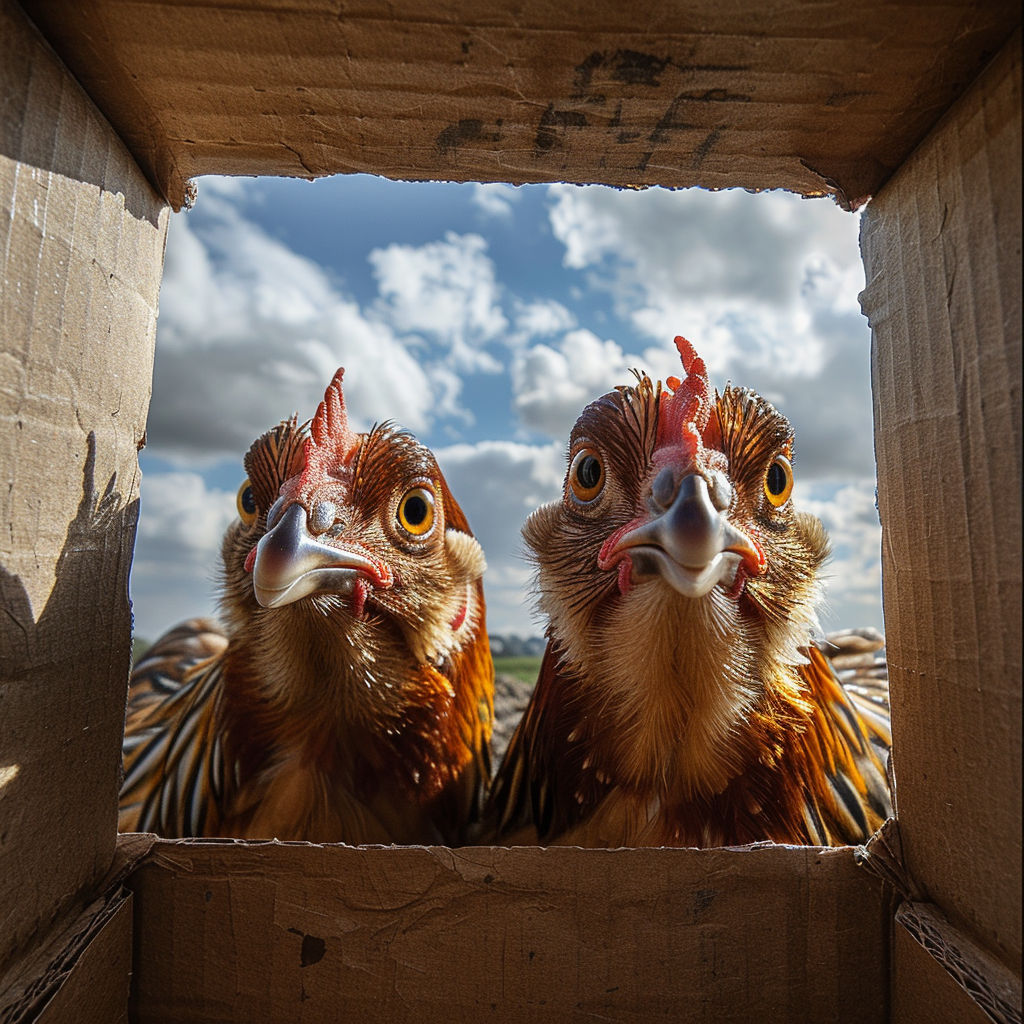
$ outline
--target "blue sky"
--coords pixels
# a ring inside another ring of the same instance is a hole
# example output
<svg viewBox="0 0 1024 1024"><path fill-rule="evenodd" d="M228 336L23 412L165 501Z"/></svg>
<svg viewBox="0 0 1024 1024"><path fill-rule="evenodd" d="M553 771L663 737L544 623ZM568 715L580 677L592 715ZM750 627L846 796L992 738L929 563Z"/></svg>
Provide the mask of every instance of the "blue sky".
<svg viewBox="0 0 1024 1024"><path fill-rule="evenodd" d="M830 567L824 626L881 625L878 519L874 505L868 328L856 302L864 279L857 244L859 221L827 200L804 200L785 193L626 191L599 187L400 183L359 175L308 182L289 179L201 179L196 207L171 218L162 291L147 449L142 454L142 512L131 586L137 634L152 639L186 616L214 613L220 537L233 516L243 454L253 438L290 413L311 416L336 366L346 366L346 399L357 426L395 418L433 448L488 557L488 619L491 632L542 633L528 597L530 571L519 542L519 527L532 508L559 495L567 434L584 404L630 377L634 365L661 379L679 369L671 339L684 333L706 360L713 386L732 382L756 388L789 416L796 430L796 501L822 517L837 549Z"/></svg>

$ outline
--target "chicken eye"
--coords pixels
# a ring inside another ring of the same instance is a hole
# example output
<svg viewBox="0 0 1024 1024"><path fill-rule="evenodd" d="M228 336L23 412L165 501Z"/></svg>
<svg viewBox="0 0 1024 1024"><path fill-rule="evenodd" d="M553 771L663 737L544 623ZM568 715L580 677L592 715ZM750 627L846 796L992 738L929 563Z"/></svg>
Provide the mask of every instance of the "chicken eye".
<svg viewBox="0 0 1024 1024"><path fill-rule="evenodd" d="M257 517L257 509L250 481L246 479L239 489L236 499L236 506L240 518L246 526L252 525Z"/></svg>
<svg viewBox="0 0 1024 1024"><path fill-rule="evenodd" d="M428 490L422 487L410 489L402 498L398 508L397 517L400 526L408 533L416 537L422 537L428 534L434 525L435 513L435 502L434 495Z"/></svg>
<svg viewBox="0 0 1024 1024"><path fill-rule="evenodd" d="M785 457L780 455L775 458L769 467L765 477L764 490L769 502L775 507L781 507L789 499L793 486L793 477L791 464Z"/></svg>
<svg viewBox="0 0 1024 1024"><path fill-rule="evenodd" d="M594 500L602 490L604 482L604 470L602 461L596 452L591 449L587 448L578 452L574 457L570 466L569 475L569 483L575 497L582 502L589 502Z"/></svg>

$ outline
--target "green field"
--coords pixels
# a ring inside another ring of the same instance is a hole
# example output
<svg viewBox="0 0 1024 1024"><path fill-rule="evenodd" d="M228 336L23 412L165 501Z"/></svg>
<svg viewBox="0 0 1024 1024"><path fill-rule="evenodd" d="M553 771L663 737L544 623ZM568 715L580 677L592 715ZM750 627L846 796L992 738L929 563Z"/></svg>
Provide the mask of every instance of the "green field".
<svg viewBox="0 0 1024 1024"><path fill-rule="evenodd" d="M139 660L144 655L151 645L150 641L146 639L138 637L133 637L132 642L132 658L133 664Z"/></svg>
<svg viewBox="0 0 1024 1024"><path fill-rule="evenodd" d="M535 683L541 662L541 657L525 656L515 657L494 657L495 672L511 675L524 682ZM137 662L151 645L149 641L135 636L133 640L133 662Z"/></svg>
<svg viewBox="0 0 1024 1024"><path fill-rule="evenodd" d="M496 673L502 673L511 675L522 681L531 683L536 681L542 658L530 656L504 657L498 656L493 659Z"/></svg>

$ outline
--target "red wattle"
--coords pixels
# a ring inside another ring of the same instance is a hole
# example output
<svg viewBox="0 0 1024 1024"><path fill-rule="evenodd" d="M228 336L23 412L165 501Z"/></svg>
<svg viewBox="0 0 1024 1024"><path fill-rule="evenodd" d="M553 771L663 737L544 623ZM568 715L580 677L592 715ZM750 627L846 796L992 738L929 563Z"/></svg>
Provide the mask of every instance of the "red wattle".
<svg viewBox="0 0 1024 1024"><path fill-rule="evenodd" d="M362 578L357 578L353 586L352 597L352 613L355 618L362 618L364 613L367 591L366 584Z"/></svg>
<svg viewBox="0 0 1024 1024"><path fill-rule="evenodd" d="M464 603L459 612L453 619L450 624L452 631L456 631L464 624L468 609L468 603Z"/></svg>

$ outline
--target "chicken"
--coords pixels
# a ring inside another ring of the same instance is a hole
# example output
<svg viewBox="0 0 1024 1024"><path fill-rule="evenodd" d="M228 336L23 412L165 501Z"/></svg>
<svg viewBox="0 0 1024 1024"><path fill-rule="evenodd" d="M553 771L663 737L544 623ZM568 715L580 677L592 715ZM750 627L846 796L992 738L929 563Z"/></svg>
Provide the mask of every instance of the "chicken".
<svg viewBox="0 0 1024 1024"><path fill-rule="evenodd" d="M793 433L787 420L755 392L730 386L712 396L705 367L685 338L676 339L686 379L667 378L667 392L640 373L635 386L618 388L585 408L571 434L563 498L534 512L522 530L535 562L540 610L548 617L548 642L535 690L494 781L484 831L493 843L601 846L719 846L757 842L828 845L864 842L891 812L884 764L890 739L886 693L875 682L856 693L846 690L825 655L814 645L820 569L830 549L821 521L793 508Z"/></svg>
<svg viewBox="0 0 1024 1024"><path fill-rule="evenodd" d="M388 423L359 434L348 427L339 369L311 423L297 427L294 416L256 440L244 460L248 476L238 495L238 518L227 530L222 547L222 630L209 620L193 620L162 637L134 669L129 693L119 825L120 831L152 831L167 837L216 836L351 843L460 843L478 816L490 773L489 744L493 715L493 669L487 637L482 579L485 558L429 449Z"/></svg>

